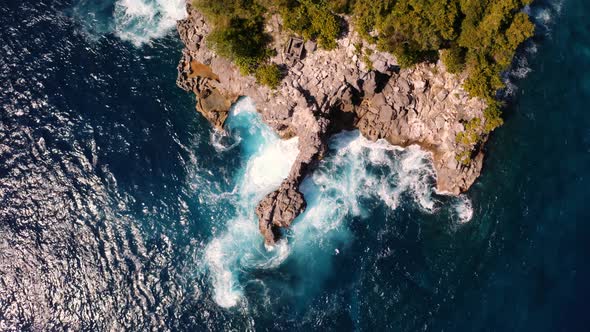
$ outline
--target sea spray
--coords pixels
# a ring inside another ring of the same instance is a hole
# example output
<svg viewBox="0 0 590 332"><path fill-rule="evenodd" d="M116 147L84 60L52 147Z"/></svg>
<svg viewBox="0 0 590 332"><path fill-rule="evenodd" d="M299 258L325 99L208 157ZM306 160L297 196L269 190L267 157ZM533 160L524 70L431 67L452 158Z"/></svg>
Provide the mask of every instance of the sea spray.
<svg viewBox="0 0 590 332"><path fill-rule="evenodd" d="M79 0L71 10L71 13L83 27L81 31L89 40L96 40L105 35L113 34L123 40L129 42L138 47L154 40L165 36L173 31L177 21L187 17L185 0L121 0L101 1Z"/></svg>
<svg viewBox="0 0 590 332"><path fill-rule="evenodd" d="M124 40L131 41L134 45L139 46L154 39L162 37L173 30L176 25L176 21L180 20L186 17L186 4L185 0L118 0L115 5L115 34Z"/></svg>
<svg viewBox="0 0 590 332"><path fill-rule="evenodd" d="M221 307L232 307L240 303L246 304L244 293L246 285L254 283L265 290L256 296L267 297L279 288L284 292L303 294L313 292L329 274L332 258L351 238L348 222L352 219L365 219L372 216L371 206L365 202L376 200L391 210L397 209L405 199L425 213L436 213L444 204L435 197L435 173L428 153L415 146L404 149L391 145L384 141L371 142L360 135L358 131L346 132L336 135L329 141L330 152L314 172L306 178L301 187L308 204L306 211L299 217L283 239L273 248L265 248L258 230L258 221L254 212L256 205L265 194L274 190L287 175L297 155L297 139L281 141L262 121L250 99L241 100L233 109L227 123L231 139L221 137L228 134L217 133L210 137L218 143L218 153L228 153L237 142L245 159L235 178L235 187L224 201L236 205L236 213L225 222L225 228L213 238L206 248L204 254L208 275L214 287L214 299ZM276 269L288 261L304 269L288 269L298 274L293 276L299 283L280 286L282 281L273 282L258 277L260 271ZM456 204L446 206L460 223L466 222L471 216L469 199L461 195ZM266 298L262 302L269 303L270 299Z"/></svg>
<svg viewBox="0 0 590 332"><path fill-rule="evenodd" d="M298 139L282 140L263 123L250 99L243 99L233 107L227 126L230 133L240 145L245 161L235 180L235 187L226 202L230 202L236 206L236 214L226 222L226 229L209 244L205 250L205 260L214 288L214 300L222 307L234 307L242 297L243 287L238 282L241 273L256 269L268 269L277 267L289 254L289 248L284 240L271 250L264 248L259 234L255 206L264 196L276 188L287 175L298 153ZM228 151L224 147L219 151Z"/></svg>
<svg viewBox="0 0 590 332"><path fill-rule="evenodd" d="M473 217L474 213L472 203L466 196L460 196L455 204L455 213L457 217L460 224L464 224L470 221Z"/></svg>
<svg viewBox="0 0 590 332"><path fill-rule="evenodd" d="M293 246L302 251L311 243L317 242L327 234L333 231L341 232L344 238L347 231L345 221L352 217L368 218L372 212L361 203L369 199L377 199L393 210L399 206L403 195L407 194L424 211L428 213L435 211L436 202L432 197L434 190L434 174L428 154L416 146L405 149L390 145L386 141L371 142L355 131L342 133L333 137L330 143L331 152L314 173L305 180L302 186L302 190L308 202L308 209L297 221L293 228Z"/></svg>

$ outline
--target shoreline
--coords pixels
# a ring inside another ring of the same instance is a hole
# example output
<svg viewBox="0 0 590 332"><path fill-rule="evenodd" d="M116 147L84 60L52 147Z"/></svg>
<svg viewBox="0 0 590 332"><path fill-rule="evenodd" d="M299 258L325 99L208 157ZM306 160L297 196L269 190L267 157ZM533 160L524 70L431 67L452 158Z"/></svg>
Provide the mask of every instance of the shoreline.
<svg viewBox="0 0 590 332"><path fill-rule="evenodd" d="M485 102L478 98L471 98L463 88L464 76L448 73L440 61L436 64L420 64L408 69L400 69L394 57L365 43L351 25L346 33L337 40L338 46L330 51L318 49L314 43L305 42L304 56L294 59L284 52L284 45L292 40L290 35L282 31L280 18L274 16L266 28L273 37L273 44L278 53L270 60L285 69L285 77L276 90L260 85L252 76L242 76L237 67L228 60L220 57L207 47L205 41L210 29L204 17L188 3L187 7L188 17L178 22L177 29L185 47L178 67L178 86L195 94L197 98L197 110L217 128L222 130L230 108L242 95L252 98L263 120L282 138L299 137L299 155L288 176L278 188L269 194L257 205L256 212L259 218L259 228L266 245L273 245L281 236L281 229L289 227L295 218L306 209L306 201L299 189L301 182L314 168L327 150L327 141L333 134L346 130L358 129L360 134L371 141L383 139L389 143L404 148L413 144L430 153L436 174L437 192L457 195L468 190L481 173L484 154L482 150L487 137L477 147L468 166L460 162L458 156L465 151L474 151L472 146L459 143L457 137L470 121L484 121ZM371 50L370 67L361 59L356 49L360 45Z"/></svg>

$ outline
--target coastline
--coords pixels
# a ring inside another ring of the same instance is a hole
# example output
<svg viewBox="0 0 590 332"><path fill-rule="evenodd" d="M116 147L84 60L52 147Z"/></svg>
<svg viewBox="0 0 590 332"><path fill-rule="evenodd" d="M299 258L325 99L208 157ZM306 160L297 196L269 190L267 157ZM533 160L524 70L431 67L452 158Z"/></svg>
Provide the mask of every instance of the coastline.
<svg viewBox="0 0 590 332"><path fill-rule="evenodd" d="M205 39L211 29L202 15L191 6L187 4L188 17L177 24L179 35L185 47L178 68L178 86L195 94L197 98L197 110L217 128L222 129L231 106L243 95L252 98L264 121L283 138L299 136L299 154L288 176L277 190L267 195L259 204L256 210L259 220L259 228L267 245L273 245L280 236L280 229L289 227L293 221L306 207L305 199L299 189L300 184L326 152L328 137L343 130L358 129L363 136L372 141L384 139L391 144L403 147L417 145L431 153L437 181L437 192L457 195L469 189L481 173L484 154L482 150L486 137L477 148L457 142L457 137L471 120L484 121L485 102L478 98L471 98L463 88L464 76L448 73L440 61L436 64L421 64L409 69L400 69L395 59L387 53L379 52L372 46L364 43L350 24L346 33L338 39L336 49L329 51L317 49L314 43L306 42L303 57L293 59L282 51L292 36L283 32L279 17L273 17L265 30L273 37L273 47L279 52L270 60L283 68L285 77L276 91L258 84L252 76L241 76L238 68L228 60L218 56L206 46ZM357 49L359 44L371 49L370 65L359 56ZM469 164L459 162L458 156L465 151L474 151Z"/></svg>

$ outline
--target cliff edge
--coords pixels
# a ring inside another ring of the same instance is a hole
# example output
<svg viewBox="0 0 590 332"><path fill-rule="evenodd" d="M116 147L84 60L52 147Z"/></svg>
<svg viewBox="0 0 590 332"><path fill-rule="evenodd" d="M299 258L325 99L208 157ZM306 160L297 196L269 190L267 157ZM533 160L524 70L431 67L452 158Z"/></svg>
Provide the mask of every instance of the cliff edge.
<svg viewBox="0 0 590 332"><path fill-rule="evenodd" d="M404 147L415 144L430 152L437 175L437 188L439 192L456 195L469 189L481 172L483 157L481 146L475 150L458 142L457 135L464 132L466 124L475 119L484 123L484 100L470 97L462 86L464 77L449 73L440 62L436 64L421 64L409 69L400 69L391 54L379 52L371 44L362 46L371 49L370 55L360 55L358 47L364 43L351 25L338 40L338 48L329 51L317 49L314 43L299 41L283 29L279 16L273 16L266 28L268 33L273 36L273 45L278 54L270 60L282 68L285 77L276 91L258 84L253 77L241 75L237 67L228 60L218 56L206 46L205 40L210 28L203 16L189 5L187 18L178 22L177 28L184 47L178 68L178 86L195 94L197 98L197 110L217 128L222 129L231 106L243 95L253 99L264 121L283 138L299 136L299 154L288 176L279 187L260 202L256 210L259 220L259 227L267 245L272 245L280 236L280 229L290 226L294 219L305 209L306 202L298 187L304 178L325 153L329 136L342 130L356 128L369 140L385 139L392 144ZM300 53L294 54L284 51L292 41L301 42ZM459 156L466 151L472 154L469 163L460 162Z"/></svg>

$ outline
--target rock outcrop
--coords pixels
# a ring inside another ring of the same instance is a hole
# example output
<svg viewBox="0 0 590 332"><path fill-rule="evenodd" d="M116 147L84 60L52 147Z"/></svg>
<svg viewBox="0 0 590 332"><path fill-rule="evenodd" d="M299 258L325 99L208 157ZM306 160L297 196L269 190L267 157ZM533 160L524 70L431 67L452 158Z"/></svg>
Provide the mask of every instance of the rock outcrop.
<svg viewBox="0 0 590 332"><path fill-rule="evenodd" d="M328 51L317 49L312 41L305 43L306 56L300 61L282 55L281 51L290 36L281 32L280 19L273 16L267 29L272 36L278 54L272 61L286 68L285 77L278 89L274 91L257 84L254 78L240 75L239 70L228 60L215 55L204 42L210 28L201 14L188 6L188 18L178 22L177 29L185 46L178 68L178 86L195 94L197 98L197 110L217 128L223 128L230 107L241 96L251 97L265 122L284 138L299 136L299 154L288 176L276 191L269 194L261 201L256 210L259 220L259 227L267 245L272 245L280 235L280 229L290 226L292 222L306 207L305 199L299 190L299 184L325 153L327 140L330 135L344 129L358 128L363 135L371 140L384 139L395 145L406 146L416 144L432 153L439 192L458 194L468 189L479 175L482 167L483 153L477 149L470 164L466 165L457 161L457 154L472 147L462 146L456 142L456 135L464 130L464 123L478 117L484 122L483 111L486 106L481 100L469 97L462 87L462 77L448 73L441 64L422 64L410 69L400 70L391 54L379 52L369 45L363 45L370 55L361 56L358 50L363 41L352 29L338 41L338 48Z"/></svg>

